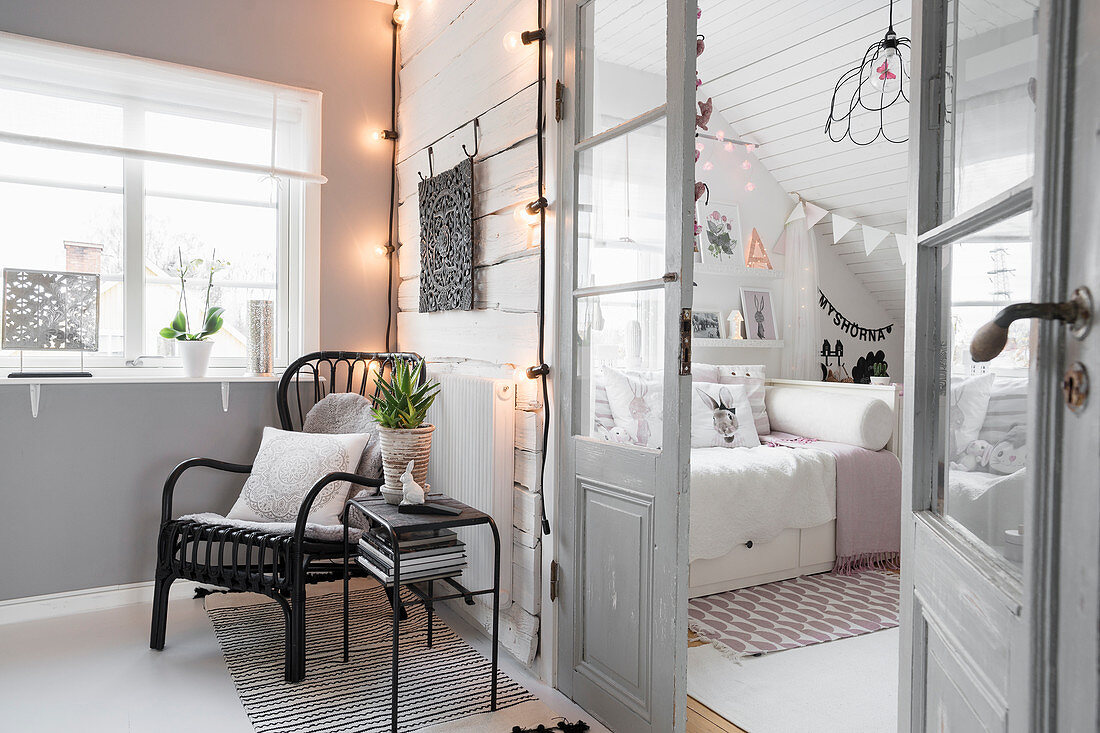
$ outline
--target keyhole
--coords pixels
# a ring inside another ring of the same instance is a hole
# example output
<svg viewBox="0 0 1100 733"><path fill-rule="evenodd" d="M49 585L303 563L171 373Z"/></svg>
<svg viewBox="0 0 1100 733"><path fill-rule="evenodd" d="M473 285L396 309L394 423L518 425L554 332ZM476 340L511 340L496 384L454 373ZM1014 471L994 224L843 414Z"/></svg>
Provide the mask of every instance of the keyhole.
<svg viewBox="0 0 1100 733"><path fill-rule="evenodd" d="M1074 362L1065 373L1062 384L1062 388L1065 402L1068 408L1075 413L1081 412L1085 405L1089 391L1089 382L1087 370L1081 362Z"/></svg>

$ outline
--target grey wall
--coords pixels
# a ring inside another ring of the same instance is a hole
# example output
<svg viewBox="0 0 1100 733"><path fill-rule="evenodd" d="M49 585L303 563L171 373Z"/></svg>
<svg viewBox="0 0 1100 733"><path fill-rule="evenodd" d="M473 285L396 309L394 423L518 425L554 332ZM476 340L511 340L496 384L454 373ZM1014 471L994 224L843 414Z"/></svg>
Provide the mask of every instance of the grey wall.
<svg viewBox="0 0 1100 733"><path fill-rule="evenodd" d="M249 464L257 451L263 425L277 425L274 382L230 384L229 412L222 412L220 383L213 383L98 385L42 385L39 418L32 418L28 386L0 383L0 600L152 580L155 561L155 544L163 482L176 464L189 457L205 456ZM191 469L177 487L175 513L228 510L237 495L243 478L206 469Z"/></svg>
<svg viewBox="0 0 1100 733"><path fill-rule="evenodd" d="M386 315L386 266L373 250L386 237L390 166L389 146L369 140L370 131L388 125L390 112L390 5L359 0L0 0L0 30L173 62L323 91L323 171L330 181L321 188L321 260L320 347L375 350L383 347ZM176 462L198 454L250 463L264 425L276 424L273 384L231 385L230 413L222 413L218 382L209 384L44 386L39 419L31 419L27 387L0 384L0 600L152 579L155 535L162 483ZM241 479L221 480L209 471L180 484L180 512L229 508Z"/></svg>
<svg viewBox="0 0 1100 733"><path fill-rule="evenodd" d="M390 146L368 139L371 131L390 124L391 5L365 0L32 0L0 0L0 30L9 32L178 63L323 91L323 171L330 181L321 188L321 348L377 350L385 343L386 262L373 251L386 238L390 162Z"/></svg>

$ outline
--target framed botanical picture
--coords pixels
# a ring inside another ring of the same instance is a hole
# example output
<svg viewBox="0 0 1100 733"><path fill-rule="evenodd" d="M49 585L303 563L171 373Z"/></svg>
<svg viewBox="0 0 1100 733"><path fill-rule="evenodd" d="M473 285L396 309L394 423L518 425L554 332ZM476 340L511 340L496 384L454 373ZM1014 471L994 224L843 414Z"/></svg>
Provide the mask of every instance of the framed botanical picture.
<svg viewBox="0 0 1100 733"><path fill-rule="evenodd" d="M698 223L700 230L698 236L703 261L708 263L741 262L740 250L741 226L738 205L716 202L701 207L702 215Z"/></svg>
<svg viewBox="0 0 1100 733"><path fill-rule="evenodd" d="M777 340L777 332L772 293L769 289L741 287L740 291L745 321L746 332L750 340Z"/></svg>
<svg viewBox="0 0 1100 733"><path fill-rule="evenodd" d="M720 311L708 310L692 310L692 330L693 338L702 339L718 339L723 338L723 323Z"/></svg>

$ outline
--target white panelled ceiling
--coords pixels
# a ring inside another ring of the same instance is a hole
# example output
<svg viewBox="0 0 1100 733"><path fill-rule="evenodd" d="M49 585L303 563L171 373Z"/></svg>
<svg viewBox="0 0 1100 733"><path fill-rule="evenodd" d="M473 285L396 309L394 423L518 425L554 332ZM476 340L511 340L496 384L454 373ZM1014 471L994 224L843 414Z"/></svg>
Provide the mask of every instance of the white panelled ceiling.
<svg viewBox="0 0 1100 733"><path fill-rule="evenodd" d="M840 76L859 61L870 44L882 38L888 25L889 3L884 0L700 0L703 12L698 31L706 36L706 50L698 62L704 97L713 96L715 112L720 112L741 138L759 145L754 154L787 192L798 194L832 212L864 224L894 232L905 232L908 185L908 145L879 141L861 148L847 139L835 144L823 132L834 87ZM891 236L869 256L864 253L862 229L857 226L832 249L892 317L904 319L904 267ZM893 137L903 137L909 105L900 102L885 113ZM910 2L901 0L894 5L894 27L900 36L909 36ZM815 227L820 240L832 243L832 217L826 217Z"/></svg>

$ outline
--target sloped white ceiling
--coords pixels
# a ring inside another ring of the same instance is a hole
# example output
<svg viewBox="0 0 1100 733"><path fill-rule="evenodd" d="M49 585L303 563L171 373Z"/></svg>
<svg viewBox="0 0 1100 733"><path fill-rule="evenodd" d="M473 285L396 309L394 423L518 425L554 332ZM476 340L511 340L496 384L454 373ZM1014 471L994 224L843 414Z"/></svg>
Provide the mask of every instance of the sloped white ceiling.
<svg viewBox="0 0 1100 733"><path fill-rule="evenodd" d="M699 31L706 36L706 51L697 61L704 92L742 138L758 144L755 155L788 193L796 193L830 211L864 224L894 232L905 232L908 185L908 145L882 141L861 147L848 140L835 144L823 132L834 87L841 75L860 60L869 45L885 35L890 4L880 0L750 0L743 2L703 1ZM891 237L869 256L864 253L862 230L858 226L832 247L837 255L893 318L904 319L904 267ZM885 113L893 136L904 130L909 105L899 103ZM894 2L894 27L900 36L909 35L909 2ZM816 227L818 238L832 243L832 217L825 217Z"/></svg>

